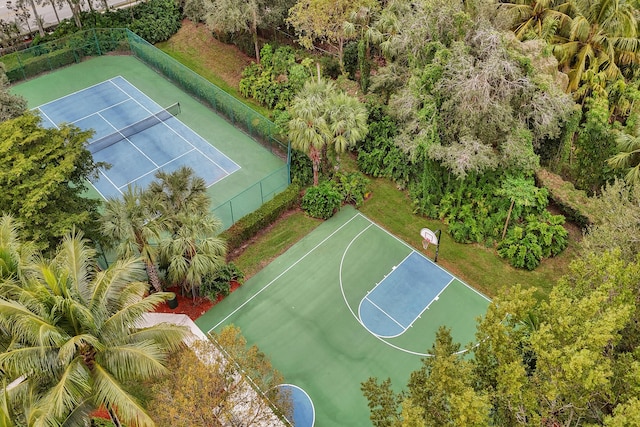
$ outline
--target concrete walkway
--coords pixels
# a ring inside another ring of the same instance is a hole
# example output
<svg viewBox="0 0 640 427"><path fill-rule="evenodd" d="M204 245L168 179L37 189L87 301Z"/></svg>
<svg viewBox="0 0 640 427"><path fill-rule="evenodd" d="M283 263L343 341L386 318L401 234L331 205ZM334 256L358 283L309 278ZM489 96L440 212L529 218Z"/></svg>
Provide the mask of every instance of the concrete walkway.
<svg viewBox="0 0 640 427"><path fill-rule="evenodd" d="M291 424L286 424L275 415L270 406L263 397L259 395L242 375L236 374L234 378L236 383L229 387L234 390L230 412L221 412L218 419L222 425L231 427L239 425L255 427L285 427ZM185 340L190 347L194 340L208 340L208 338L187 315L181 314L159 313L147 313L136 326L141 328L150 326L160 323L170 323L187 327L193 334ZM223 363L228 363L223 355L219 353L214 355L208 354L198 354L199 358L206 363L216 364L218 360L223 360ZM211 408L213 412L218 408Z"/></svg>

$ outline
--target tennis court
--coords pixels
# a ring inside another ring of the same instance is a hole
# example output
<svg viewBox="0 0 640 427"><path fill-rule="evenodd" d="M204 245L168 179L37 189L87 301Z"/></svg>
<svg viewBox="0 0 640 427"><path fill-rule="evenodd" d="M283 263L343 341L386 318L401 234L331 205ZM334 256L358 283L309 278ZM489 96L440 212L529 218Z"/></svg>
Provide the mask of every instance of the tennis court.
<svg viewBox="0 0 640 427"><path fill-rule="evenodd" d="M130 186L147 187L159 170L169 173L187 165L210 186L238 170L240 166L175 117L180 111L178 102L164 109L121 76L118 76L36 107L42 118L43 126L58 127L63 123L71 123L84 130L94 129L94 134L88 145L95 161L108 163L111 168L101 168L97 179L92 180L92 184L103 198L118 197Z"/></svg>
<svg viewBox="0 0 640 427"><path fill-rule="evenodd" d="M325 222L224 300L195 322L203 331L218 330L230 323L239 326L249 343L258 345L284 375L288 383L303 390L311 400L315 418L308 416L303 419L314 419L317 426L370 425L367 403L360 390L360 383L373 376L383 379L390 377L397 388L404 387L411 371L420 368L421 358L427 356L440 324L451 328L454 340L463 344L475 342L475 319L486 312L489 300L352 208L346 207L330 220Z"/></svg>
<svg viewBox="0 0 640 427"><path fill-rule="evenodd" d="M133 56L109 56L91 58L75 65L59 69L12 86L10 91L27 98L29 109L48 104L59 99L73 98L73 95L120 76L139 91L129 92L131 99L126 104L140 102L144 107L136 106L133 113L128 107L124 112L110 109L113 116L117 111L121 117L110 122L119 129L152 115L147 110L154 112L167 122L173 122L172 114L162 112L162 108L179 102L181 112L174 119L190 129L238 166L237 170L219 179L208 188L207 192L212 201L212 211L223 223L224 228L231 226L236 220L258 208L263 203L288 186L288 171L286 162L212 110ZM157 124L148 130L131 137L132 140L154 140L151 148L143 147L141 151L153 159L157 155L161 157L155 164L161 165L164 158L168 161L179 156L187 143L176 136L174 130L183 135L183 130L171 124L173 130L169 130L165 124ZM122 176L116 178L115 189L143 175L137 165L148 164L148 159L135 163L121 150L125 140L95 154L96 160L103 160L114 149L121 154L105 159L115 166L120 162L134 163L132 167L124 167ZM71 112L60 119L68 121L77 120L97 111L92 102L76 97L72 103L82 103L81 112ZM88 124L97 130L94 140L113 132L113 126L95 119L88 119L93 122ZM217 178L220 171L200 158L210 176L209 183ZM171 146L165 156L155 142L172 139ZM100 198L100 194L90 185L88 197ZM102 108L113 106L114 98L110 96ZM192 135L185 138L192 145L198 138ZM54 122L59 119L54 113L50 121ZM189 160L189 166L194 167L195 163ZM202 170L196 170L199 175L205 174ZM150 168L147 176L154 176ZM216 162L222 158L214 155ZM115 173L113 167L107 174ZM47 114L52 110L45 107ZM62 102L59 106L67 108ZM183 147L178 150L174 145Z"/></svg>

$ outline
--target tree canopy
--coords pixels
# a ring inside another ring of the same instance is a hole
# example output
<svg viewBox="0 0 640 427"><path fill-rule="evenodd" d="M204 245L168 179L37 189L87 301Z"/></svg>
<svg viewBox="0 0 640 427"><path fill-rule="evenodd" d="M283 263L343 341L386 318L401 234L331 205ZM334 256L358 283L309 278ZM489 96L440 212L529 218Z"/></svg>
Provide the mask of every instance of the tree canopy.
<svg viewBox="0 0 640 427"><path fill-rule="evenodd" d="M2 238L0 252L13 255L15 272L0 278L0 325L12 342L0 355L2 377L7 383L20 378L26 385L29 406L25 408L25 396L16 396L16 401L11 403L8 417L17 419L17 425L83 425L91 410L104 406L115 421L119 419L130 425L155 426L130 386L136 381L152 378L166 372L165 361L166 355L180 346L188 331L181 326L162 324L142 328L138 324L144 314L173 294L159 293L144 297L149 285L143 282L144 266L138 259L130 258L118 261L105 270L99 270L95 260L96 253L88 245L79 232L67 235L53 257L49 259L39 256L26 257L9 218L2 217Z"/></svg>
<svg viewBox="0 0 640 427"><path fill-rule="evenodd" d="M82 197L88 185L87 179L97 172L97 166L85 145L91 135L91 131L83 131L72 125L64 125L59 128L43 128L40 124L40 118L31 112L16 118L0 123L0 186L3 190L0 194L0 211L12 215L22 223L22 239L33 241L43 249L52 249L74 226L83 230L92 239L97 238L98 200Z"/></svg>

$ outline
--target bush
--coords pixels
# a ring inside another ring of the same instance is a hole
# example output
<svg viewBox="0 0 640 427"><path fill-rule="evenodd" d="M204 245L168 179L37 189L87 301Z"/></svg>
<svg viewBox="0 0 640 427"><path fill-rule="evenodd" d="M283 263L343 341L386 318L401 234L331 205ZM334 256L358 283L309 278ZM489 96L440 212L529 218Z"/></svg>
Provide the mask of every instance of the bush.
<svg viewBox="0 0 640 427"><path fill-rule="evenodd" d="M245 242L279 218L281 214L297 205L299 201L300 186L291 183L288 188L281 193L277 195L271 200L262 205L259 209L243 217L227 230L219 236L226 241L227 249L229 252L239 247Z"/></svg>
<svg viewBox="0 0 640 427"><path fill-rule="evenodd" d="M341 72L339 62L337 58L333 56L328 55L324 55L320 57L319 61L322 71L322 75L327 78L335 80L340 76Z"/></svg>
<svg viewBox="0 0 640 427"><path fill-rule="evenodd" d="M240 91L244 96L256 99L263 105L271 109L284 110L311 75L311 59L303 59L301 63L297 63L293 49L288 46L282 46L275 49L267 43L261 50L261 64L251 64L242 71L242 78L239 84Z"/></svg>
<svg viewBox="0 0 640 427"><path fill-rule="evenodd" d="M336 175L337 186L342 195L342 200L346 203L353 204L357 207L362 206L369 181L365 176L358 172L346 173L341 173L341 172Z"/></svg>
<svg viewBox="0 0 640 427"><path fill-rule="evenodd" d="M312 162L306 154L296 150L291 150L291 178L293 182L298 184L301 187L305 187L309 185L313 182L313 167Z"/></svg>
<svg viewBox="0 0 640 427"><path fill-rule="evenodd" d="M302 209L309 215L316 218L327 219L331 217L341 206L342 196L336 184L332 181L325 181L316 186L308 188L302 199Z"/></svg>
<svg viewBox="0 0 640 427"><path fill-rule="evenodd" d="M505 239L498 246L498 254L509 261L514 267L532 270L537 267L543 258L553 257L561 253L568 246L568 233L562 225L565 221L562 215L552 215L546 211L539 216L529 215L525 221L525 226L515 226L510 229Z"/></svg>
<svg viewBox="0 0 640 427"><path fill-rule="evenodd" d="M206 276L201 285L200 290L200 294L205 296L212 301L216 302L220 295L227 296L230 292L231 282L236 281L241 283L244 279L244 275L233 262L229 262L214 274Z"/></svg>

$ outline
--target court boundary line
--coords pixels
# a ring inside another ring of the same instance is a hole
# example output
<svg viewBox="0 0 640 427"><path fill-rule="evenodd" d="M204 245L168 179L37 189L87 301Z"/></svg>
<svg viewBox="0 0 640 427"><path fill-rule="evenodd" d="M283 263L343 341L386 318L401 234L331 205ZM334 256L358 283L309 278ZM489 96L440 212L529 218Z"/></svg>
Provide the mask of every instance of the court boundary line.
<svg viewBox="0 0 640 427"><path fill-rule="evenodd" d="M119 195L123 195L123 193L104 172L100 167L97 172L102 175L111 185L121 194ZM98 194L106 201L112 196L107 197L99 190L98 189L91 181L89 181Z"/></svg>
<svg viewBox="0 0 640 427"><path fill-rule="evenodd" d="M197 147L181 135L164 121L158 124L162 124L169 129L180 138L199 152L200 154L222 170L228 175L230 175L236 171L231 172L228 171L219 164L204 153ZM210 143L189 126L183 123L185 126L206 143L213 147L239 168L235 171L242 168L235 161L218 149L214 145ZM113 85L128 96L144 109L151 114L155 114L153 112L143 105L136 99L134 98L114 81L109 80ZM117 76L142 93L136 86L132 84L122 76ZM149 99L161 108L155 101L145 94Z"/></svg>
<svg viewBox="0 0 640 427"><path fill-rule="evenodd" d="M38 107L34 107L51 123L52 123L55 128L59 130L60 128L57 123L54 122L40 107L39 105Z"/></svg>
<svg viewBox="0 0 640 427"><path fill-rule="evenodd" d="M299 390L306 395L307 399L311 403L311 407L313 416L312 420L311 427L315 427L315 419L316 415L315 406L309 394L301 387L291 383L282 383L284 384L279 384L278 387L288 386ZM293 425L293 422L287 419L288 423L292 425Z"/></svg>
<svg viewBox="0 0 640 427"><path fill-rule="evenodd" d="M88 86L73 92L40 105L38 108L52 103L65 98L72 96L81 92L85 90L93 88L111 81L113 78L123 77L120 75L113 77L110 79Z"/></svg>
<svg viewBox="0 0 640 427"><path fill-rule="evenodd" d="M341 230L353 220L360 216L356 214L326 237L315 246L288 267L244 302L207 331L208 334L215 329L231 317L251 301L283 276L310 254Z"/></svg>

